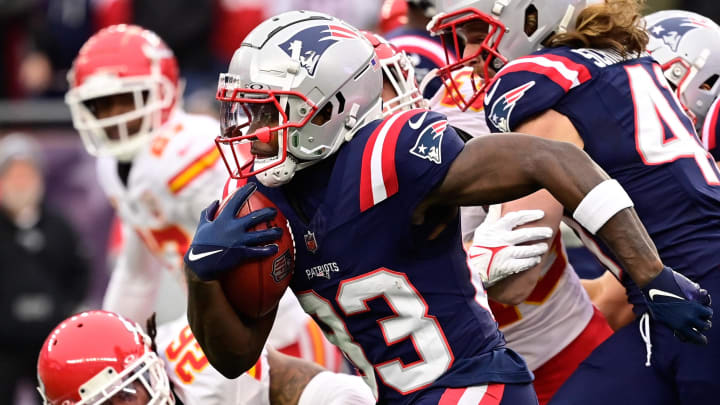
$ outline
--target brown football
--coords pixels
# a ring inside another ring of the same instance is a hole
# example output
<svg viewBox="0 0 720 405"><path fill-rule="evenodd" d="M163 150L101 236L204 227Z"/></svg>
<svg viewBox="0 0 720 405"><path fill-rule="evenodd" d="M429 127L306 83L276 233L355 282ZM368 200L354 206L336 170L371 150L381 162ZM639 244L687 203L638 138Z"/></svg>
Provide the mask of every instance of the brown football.
<svg viewBox="0 0 720 405"><path fill-rule="evenodd" d="M281 239L273 243L280 247L275 255L254 259L244 262L235 269L224 274L219 280L227 299L238 313L249 318L257 319L267 314L276 307L289 284L294 270L295 252L294 240L287 220L280 210L266 197L258 191L254 191L237 213L238 218L265 207L274 207L277 211L276 217L270 221L258 225L249 230L262 230L271 227L279 227L284 231ZM225 207L223 202L216 215ZM231 198L227 197L225 203Z"/></svg>

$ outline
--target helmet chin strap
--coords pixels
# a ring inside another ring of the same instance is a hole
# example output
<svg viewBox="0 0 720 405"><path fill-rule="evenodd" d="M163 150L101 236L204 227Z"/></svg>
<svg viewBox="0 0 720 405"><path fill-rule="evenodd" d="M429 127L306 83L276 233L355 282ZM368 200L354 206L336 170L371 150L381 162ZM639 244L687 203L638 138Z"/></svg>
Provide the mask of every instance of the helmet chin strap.
<svg viewBox="0 0 720 405"><path fill-rule="evenodd" d="M263 171L257 174L256 177L261 184L267 187L277 187L286 184L292 180L296 171L301 168L296 159L296 158L289 154L287 154L285 161L279 165L268 170ZM256 159L254 169L257 170L263 168L261 167L272 163L272 158L270 159Z"/></svg>

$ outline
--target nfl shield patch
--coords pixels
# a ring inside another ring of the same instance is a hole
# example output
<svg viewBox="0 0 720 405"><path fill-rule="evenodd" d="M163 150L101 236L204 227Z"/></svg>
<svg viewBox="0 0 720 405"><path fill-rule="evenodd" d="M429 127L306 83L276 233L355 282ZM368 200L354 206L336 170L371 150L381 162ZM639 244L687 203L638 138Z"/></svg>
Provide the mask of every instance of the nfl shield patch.
<svg viewBox="0 0 720 405"><path fill-rule="evenodd" d="M306 247L309 252L314 254L318 249L318 245L315 237L314 232L308 230L306 234L304 236Z"/></svg>

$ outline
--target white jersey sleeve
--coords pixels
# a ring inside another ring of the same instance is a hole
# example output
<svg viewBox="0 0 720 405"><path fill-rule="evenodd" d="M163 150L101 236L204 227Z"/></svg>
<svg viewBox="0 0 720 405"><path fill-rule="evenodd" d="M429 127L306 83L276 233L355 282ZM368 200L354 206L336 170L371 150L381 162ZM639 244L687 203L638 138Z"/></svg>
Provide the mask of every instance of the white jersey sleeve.
<svg viewBox="0 0 720 405"><path fill-rule="evenodd" d="M227 379L211 366L194 337L185 316L176 320L160 326L157 332L156 341L158 353L165 363L165 368L175 393L185 405L269 405L270 368L267 358L267 352L264 350L255 366L234 380Z"/></svg>
<svg viewBox="0 0 720 405"><path fill-rule="evenodd" d="M152 255L137 234L127 226L123 226L123 243L122 248L109 282L102 304L102 309L117 313L142 325L151 315L154 311L157 293L161 279L161 267L156 259Z"/></svg>

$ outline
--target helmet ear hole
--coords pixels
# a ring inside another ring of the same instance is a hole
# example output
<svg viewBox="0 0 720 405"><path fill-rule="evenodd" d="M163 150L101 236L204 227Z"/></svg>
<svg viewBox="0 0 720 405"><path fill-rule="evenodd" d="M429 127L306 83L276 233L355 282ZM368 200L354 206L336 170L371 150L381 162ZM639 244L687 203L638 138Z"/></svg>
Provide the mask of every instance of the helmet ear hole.
<svg viewBox="0 0 720 405"><path fill-rule="evenodd" d="M342 93L343 92L338 92L336 95L336 97L338 101L338 114L340 114L344 111L345 105L345 98Z"/></svg>
<svg viewBox="0 0 720 405"><path fill-rule="evenodd" d="M315 115L310 122L318 126L322 126L326 123L331 120L333 111L333 107L332 102L327 102Z"/></svg>
<svg viewBox="0 0 720 405"><path fill-rule="evenodd" d="M708 91L712 89L720 76L717 74L713 74L698 87L701 88L699 89Z"/></svg>
<svg viewBox="0 0 720 405"><path fill-rule="evenodd" d="M524 30L525 34L529 37L533 35L537 31L538 27L538 11L536 7L532 4L527 7L525 11L524 26Z"/></svg>

